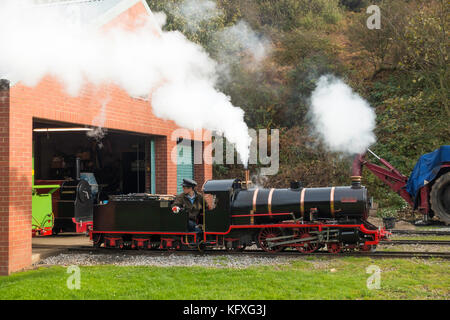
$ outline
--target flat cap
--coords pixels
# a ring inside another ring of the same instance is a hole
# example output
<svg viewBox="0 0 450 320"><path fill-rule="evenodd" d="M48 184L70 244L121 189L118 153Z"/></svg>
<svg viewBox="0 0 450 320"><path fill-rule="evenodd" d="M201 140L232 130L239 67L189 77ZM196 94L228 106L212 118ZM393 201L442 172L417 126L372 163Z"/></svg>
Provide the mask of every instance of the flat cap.
<svg viewBox="0 0 450 320"><path fill-rule="evenodd" d="M189 179L183 179L183 183L182 186L185 187L191 187L193 188L197 186L197 182L193 180Z"/></svg>

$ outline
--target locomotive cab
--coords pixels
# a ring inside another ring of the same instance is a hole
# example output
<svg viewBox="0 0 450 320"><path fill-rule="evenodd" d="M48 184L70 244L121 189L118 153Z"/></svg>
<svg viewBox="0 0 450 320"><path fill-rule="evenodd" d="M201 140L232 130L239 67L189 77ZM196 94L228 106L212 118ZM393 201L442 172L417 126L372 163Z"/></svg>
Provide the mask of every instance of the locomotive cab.
<svg viewBox="0 0 450 320"><path fill-rule="evenodd" d="M206 182L203 187L203 191L206 196L211 194L213 204L211 209L205 208L204 223L204 230L207 232L226 232L229 230L231 223L231 204L236 191L241 188L241 181L238 179L230 179L228 180L211 180Z"/></svg>

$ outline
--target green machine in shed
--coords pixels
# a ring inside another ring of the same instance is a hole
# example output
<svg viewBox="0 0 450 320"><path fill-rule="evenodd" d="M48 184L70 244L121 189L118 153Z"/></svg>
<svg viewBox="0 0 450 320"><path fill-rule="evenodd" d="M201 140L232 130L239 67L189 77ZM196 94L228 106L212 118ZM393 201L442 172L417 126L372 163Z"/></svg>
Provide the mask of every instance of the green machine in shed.
<svg viewBox="0 0 450 320"><path fill-rule="evenodd" d="M52 194L60 188L60 185L35 185L34 154L31 162L33 162L32 179L32 236L44 236L51 235L54 223L54 218L52 204Z"/></svg>

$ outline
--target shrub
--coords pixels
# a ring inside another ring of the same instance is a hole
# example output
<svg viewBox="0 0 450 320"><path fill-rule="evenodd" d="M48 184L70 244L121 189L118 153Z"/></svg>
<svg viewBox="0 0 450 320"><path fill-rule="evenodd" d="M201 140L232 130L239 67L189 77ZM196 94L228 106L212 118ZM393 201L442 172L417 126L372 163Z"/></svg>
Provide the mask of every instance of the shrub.
<svg viewBox="0 0 450 320"><path fill-rule="evenodd" d="M382 208L377 211L377 216L380 218L397 218L397 209L393 208Z"/></svg>

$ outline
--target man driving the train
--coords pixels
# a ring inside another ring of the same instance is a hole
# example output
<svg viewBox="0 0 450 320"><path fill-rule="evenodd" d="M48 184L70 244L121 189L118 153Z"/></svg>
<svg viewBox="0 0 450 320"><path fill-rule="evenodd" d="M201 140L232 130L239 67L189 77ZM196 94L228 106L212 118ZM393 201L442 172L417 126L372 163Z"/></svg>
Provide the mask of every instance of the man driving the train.
<svg viewBox="0 0 450 320"><path fill-rule="evenodd" d="M183 179L183 193L178 194L172 206L172 210L174 213L178 213L183 210L188 213L189 217L189 221L188 228L189 232L200 232L201 230L200 226L197 225L199 216L203 209L203 196L195 190L197 184L194 180L188 179Z"/></svg>

